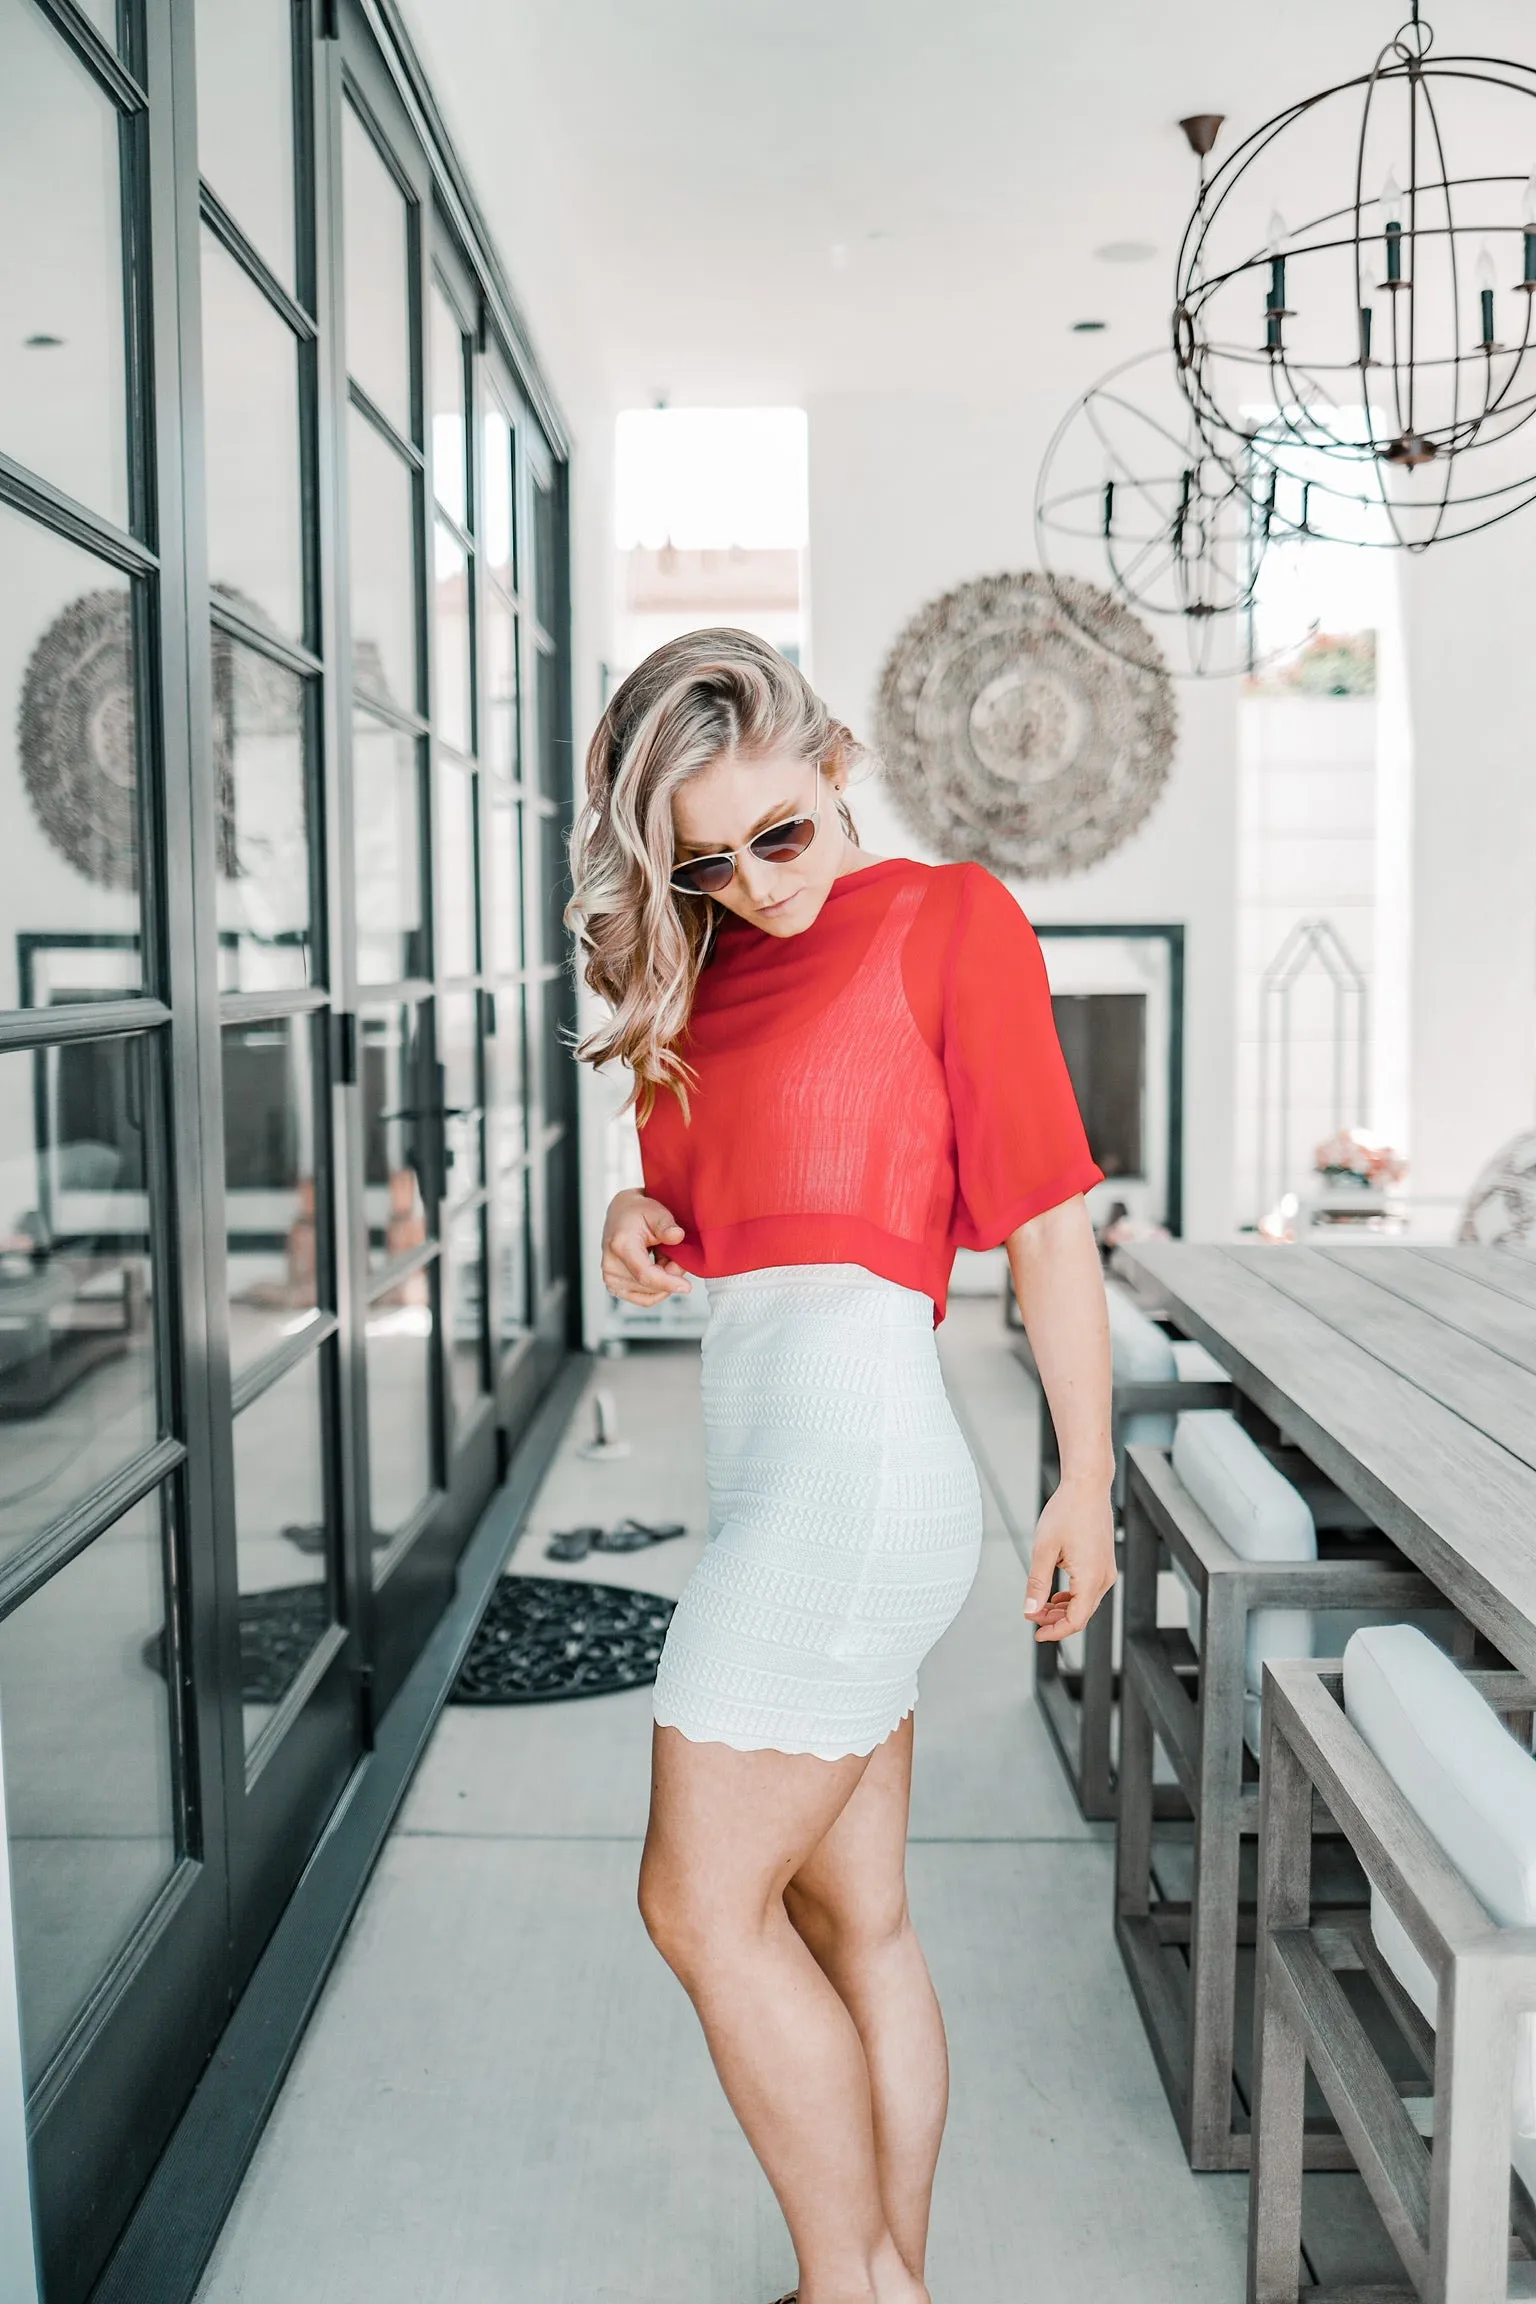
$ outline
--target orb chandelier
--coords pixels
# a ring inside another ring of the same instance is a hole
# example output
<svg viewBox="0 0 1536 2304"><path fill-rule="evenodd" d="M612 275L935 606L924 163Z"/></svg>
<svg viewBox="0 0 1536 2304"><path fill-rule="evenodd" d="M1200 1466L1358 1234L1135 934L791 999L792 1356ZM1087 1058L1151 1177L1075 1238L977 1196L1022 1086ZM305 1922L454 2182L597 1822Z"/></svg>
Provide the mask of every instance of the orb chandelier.
<svg viewBox="0 0 1536 2304"><path fill-rule="evenodd" d="M1536 323L1536 67L1490 57L1433 54L1433 33L1414 0L1412 14L1364 72L1293 104L1248 136L1203 183L1180 248L1173 327L1176 370L1202 437L1228 478L1269 510L1301 488L1301 508L1286 515L1296 533L1418 550L1511 516L1536 496Z"/></svg>
<svg viewBox="0 0 1536 2304"><path fill-rule="evenodd" d="M1294 533L1282 506L1244 469L1229 469L1195 425L1164 346L1116 365L1078 397L1058 426L1043 458L1036 489L1035 523L1038 560L1069 619L1077 588L1056 578L1088 575L1166 640L1167 669L1176 677L1206 679L1254 671L1253 612L1261 559L1268 543Z"/></svg>

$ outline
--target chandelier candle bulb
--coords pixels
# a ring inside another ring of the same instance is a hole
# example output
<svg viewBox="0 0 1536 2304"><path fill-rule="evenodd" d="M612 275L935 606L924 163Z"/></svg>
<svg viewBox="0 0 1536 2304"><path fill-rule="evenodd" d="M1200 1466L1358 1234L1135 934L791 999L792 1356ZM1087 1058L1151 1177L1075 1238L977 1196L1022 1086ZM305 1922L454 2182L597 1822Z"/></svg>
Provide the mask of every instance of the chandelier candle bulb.
<svg viewBox="0 0 1536 2304"><path fill-rule="evenodd" d="M1488 350L1495 348L1494 327L1494 296L1496 277L1492 256L1485 244L1480 252L1476 269L1476 280L1479 294L1481 321L1481 345Z"/></svg>
<svg viewBox="0 0 1536 2304"><path fill-rule="evenodd" d="M1106 540L1112 540L1115 493L1115 481L1110 477L1104 481L1103 496L1103 534Z"/></svg>
<svg viewBox="0 0 1536 2304"><path fill-rule="evenodd" d="M1362 366L1374 365L1371 352L1373 309L1369 306L1360 306L1359 311L1360 343L1360 362Z"/></svg>

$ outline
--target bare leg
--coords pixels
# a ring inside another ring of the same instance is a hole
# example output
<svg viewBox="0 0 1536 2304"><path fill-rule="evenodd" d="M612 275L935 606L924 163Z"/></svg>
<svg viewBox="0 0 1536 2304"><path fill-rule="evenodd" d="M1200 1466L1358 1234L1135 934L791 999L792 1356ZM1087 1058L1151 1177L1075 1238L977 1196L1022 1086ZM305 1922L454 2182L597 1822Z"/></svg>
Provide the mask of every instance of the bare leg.
<svg viewBox="0 0 1536 2304"><path fill-rule="evenodd" d="M870 2082L877 2165L885 2217L904 2260L915 2277L923 2277L933 2180L947 2111L948 2059L942 2016L908 1910L904 1871L914 1724L911 1714L874 1754L853 1795L784 1893L791 1920L853 2017L863 2045Z"/></svg>
<svg viewBox="0 0 1536 2304"><path fill-rule="evenodd" d="M651 1815L640 1879L640 1905L649 1933L695 2003L721 2083L783 2209L798 2258L801 2304L928 2304L926 2287L908 2268L887 2223L877 2162L869 2070L854 2019L786 1915L784 1889L826 1835L870 1764L862 1755L831 1762L768 1750L742 1753L654 1727Z"/></svg>

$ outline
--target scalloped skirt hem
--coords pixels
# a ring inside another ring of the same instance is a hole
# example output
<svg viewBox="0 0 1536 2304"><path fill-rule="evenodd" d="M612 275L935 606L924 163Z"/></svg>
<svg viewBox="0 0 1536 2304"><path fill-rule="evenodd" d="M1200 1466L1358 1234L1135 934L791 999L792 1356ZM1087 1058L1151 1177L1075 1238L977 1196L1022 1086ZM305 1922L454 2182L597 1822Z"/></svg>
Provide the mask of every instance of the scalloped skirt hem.
<svg viewBox="0 0 1536 2304"><path fill-rule="evenodd" d="M853 1756L868 1757L896 1731L907 1717L915 1713L917 1699L916 1694L905 1703L892 1725L865 1741L828 1749L825 1744L778 1742L769 1738L732 1735L715 1729L690 1728L680 1719L663 1717L661 1711L653 1708L655 1725L674 1728L690 1743L720 1745L742 1753L770 1750L789 1756L810 1756L831 1763Z"/></svg>

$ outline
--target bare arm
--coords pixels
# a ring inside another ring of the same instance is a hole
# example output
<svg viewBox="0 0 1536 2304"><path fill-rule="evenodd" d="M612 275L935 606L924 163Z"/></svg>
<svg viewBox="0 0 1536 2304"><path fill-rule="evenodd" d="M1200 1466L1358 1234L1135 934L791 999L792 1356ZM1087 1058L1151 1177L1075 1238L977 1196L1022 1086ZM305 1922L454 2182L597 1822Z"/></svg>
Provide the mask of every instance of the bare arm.
<svg viewBox="0 0 1536 2304"><path fill-rule="evenodd" d="M1116 1579L1111 1493L1114 1471L1111 1422L1111 1355L1102 1270L1085 1202L1079 1194L1018 1228L1005 1242L1014 1288L1059 1443L1062 1479L1038 1520L1024 1607L1040 1641L1057 1641L1083 1628ZM1058 1566L1068 1574L1070 1590L1051 1595L1051 1585Z"/></svg>

